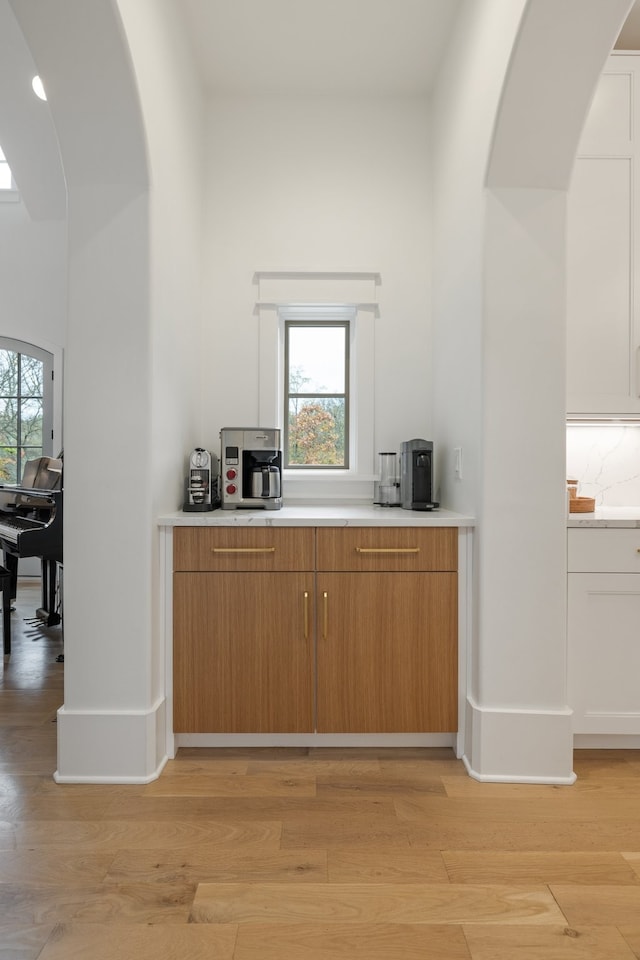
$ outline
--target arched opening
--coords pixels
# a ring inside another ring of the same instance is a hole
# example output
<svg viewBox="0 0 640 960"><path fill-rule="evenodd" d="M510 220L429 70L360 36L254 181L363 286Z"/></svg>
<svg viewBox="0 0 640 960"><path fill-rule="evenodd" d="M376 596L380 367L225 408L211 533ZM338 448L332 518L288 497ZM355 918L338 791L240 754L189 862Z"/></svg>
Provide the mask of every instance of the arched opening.
<svg viewBox="0 0 640 960"><path fill-rule="evenodd" d="M456 371L438 401L454 410L447 425L453 429L468 416L469 400L481 418L467 457L476 486L480 523L477 558L479 626L472 670L470 766L488 778L500 772L566 780L570 770L563 667L558 651L564 601L556 576L561 565L547 559L562 553L564 449L562 312L561 308L563 193L588 98L629 2L525 0L500 14L488 2L465 6L469 18L505 17L505 46L514 48L499 109L494 142L468 176L472 208L450 220L452 245L470 252L473 265L445 252L443 277L455 277L469 304L468 367L457 367L454 354L446 369L471 373L464 406L451 392L460 387ZM119 13L132 5L111 0L65 0L55 5L34 5L28 0L11 1L48 90L67 180L69 199L69 307L65 428L67 513L65 578L68 659L64 710L60 718L60 778L149 778L157 768L162 710L155 704L157 661L153 632L152 501L155 427L151 398L157 399L151 359L159 333L149 304L150 242L147 155L137 87ZM441 202L456 207L467 186L459 155L472 152L467 135L448 145L452 190ZM468 99L480 93L494 50L478 32L473 49L477 71ZM524 514L522 493L514 495L513 474L528 477L535 463L536 516ZM118 519L99 528L99 552L89 523L98 501ZM549 53L577 49L579 68L567 79L564 63ZM534 364L523 378L517 361L534 353L544 371L544 390ZM512 562L514 529L529 547L517 570ZM117 559L118 603L104 604L104 584L110 584ZM445 294L440 289L438 307L443 329L449 320ZM96 487L95 462L110 466ZM556 100L551 75L568 95ZM102 360L98 367L86 363L96 349ZM483 135L496 117L498 93ZM528 614L545 609L541 623ZM136 484L131 484L131 464L137 465ZM530 129L541 131L539 142L531 139ZM159 210L170 199L156 195ZM127 530L127 550L122 549L122 530Z"/></svg>
<svg viewBox="0 0 640 960"><path fill-rule="evenodd" d="M605 5L596 2L558 5L544 0L530 0L524 11L502 93L487 170L485 231L483 342L500 345L483 356L483 485L479 555L479 618L475 692L472 709L478 733L470 767L480 779L517 778L571 782L573 747L571 713L566 694L566 571L565 434L566 386L565 230L567 191L579 137L596 82L631 4L625 0ZM519 499L509 492L511 477L531 478ZM526 487L535 491L535 510L525 510ZM519 564L513 564L513 548L518 549ZM567 50L571 51L571 69L567 69Z"/></svg>

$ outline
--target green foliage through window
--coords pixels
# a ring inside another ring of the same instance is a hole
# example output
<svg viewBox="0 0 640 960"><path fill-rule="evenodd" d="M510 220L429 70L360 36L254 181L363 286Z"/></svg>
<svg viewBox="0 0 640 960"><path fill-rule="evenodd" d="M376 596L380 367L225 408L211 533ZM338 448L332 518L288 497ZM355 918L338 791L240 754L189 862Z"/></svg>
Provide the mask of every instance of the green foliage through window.
<svg viewBox="0 0 640 960"><path fill-rule="evenodd" d="M291 320L285 322L285 467L320 467L347 468L349 447L348 423L349 367L349 325L347 321L315 321Z"/></svg>

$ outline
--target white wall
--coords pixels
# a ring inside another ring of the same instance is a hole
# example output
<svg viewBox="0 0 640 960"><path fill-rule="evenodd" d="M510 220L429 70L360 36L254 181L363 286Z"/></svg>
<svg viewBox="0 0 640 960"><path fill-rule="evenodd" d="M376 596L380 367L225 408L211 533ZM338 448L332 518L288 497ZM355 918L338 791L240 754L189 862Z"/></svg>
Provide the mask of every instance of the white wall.
<svg viewBox="0 0 640 960"><path fill-rule="evenodd" d="M431 220L428 104L422 99L288 98L218 98L211 103L208 116L208 184L206 203L203 371L203 444L218 452L220 426L256 424L258 416L258 318L252 314L257 292L251 281L255 270L380 271L380 318L375 321L375 450L399 450L401 441L416 436L429 437L432 430L430 324L430 240Z"/></svg>
<svg viewBox="0 0 640 960"><path fill-rule="evenodd" d="M187 455L199 439L201 412L199 381L201 349L202 218L204 182L203 131L203 98L179 9L173 0L118 0L132 54L144 117L149 156L153 208L151 222L151 267L153 347L153 381L152 385L154 513L174 509L181 504Z"/></svg>
<svg viewBox="0 0 640 960"><path fill-rule="evenodd" d="M462 7L433 98L434 126L434 325L433 354L437 359L434 382L434 407L437 443L441 450L440 479L443 500L460 512L477 512L480 505L482 474L482 389L484 280L485 176L497 109L514 38L526 0L505 3L467 0ZM454 447L462 448L463 479L454 479Z"/></svg>
<svg viewBox="0 0 640 960"><path fill-rule="evenodd" d="M163 587L156 517L181 506L187 455L200 441L202 416L201 383L205 371L201 363L202 208L204 159L203 154L203 99L179 12L172 0L120 0L120 8L133 58L145 122L151 173L151 259L150 266L152 349L151 354L151 399L150 450L152 461L149 514L152 567L152 628L151 632L152 692L153 702L163 702L165 689L164 670ZM158 762L165 746L158 744Z"/></svg>
<svg viewBox="0 0 640 960"><path fill-rule="evenodd" d="M62 220L32 221L23 202L0 203L0 314L1 318L0 335L28 341L50 350L50 345L63 346L65 338L66 308L66 222Z"/></svg>

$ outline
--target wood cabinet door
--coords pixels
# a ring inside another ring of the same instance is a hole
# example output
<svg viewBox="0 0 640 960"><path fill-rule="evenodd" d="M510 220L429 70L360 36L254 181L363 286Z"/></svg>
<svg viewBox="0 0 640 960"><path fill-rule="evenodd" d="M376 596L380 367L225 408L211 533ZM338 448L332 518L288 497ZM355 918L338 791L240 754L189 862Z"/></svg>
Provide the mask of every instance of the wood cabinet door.
<svg viewBox="0 0 640 960"><path fill-rule="evenodd" d="M317 731L323 733L450 732L457 731L457 577L454 572L437 573L320 573L317 579L318 632L317 665Z"/></svg>
<svg viewBox="0 0 640 960"><path fill-rule="evenodd" d="M313 728L313 573L174 573L174 728L176 732L275 733L310 732Z"/></svg>

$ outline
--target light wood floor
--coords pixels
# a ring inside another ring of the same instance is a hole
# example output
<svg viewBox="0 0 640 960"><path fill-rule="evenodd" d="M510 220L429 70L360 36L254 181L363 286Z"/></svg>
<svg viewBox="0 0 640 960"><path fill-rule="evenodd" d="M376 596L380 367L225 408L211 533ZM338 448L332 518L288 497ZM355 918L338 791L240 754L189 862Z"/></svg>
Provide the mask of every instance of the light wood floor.
<svg viewBox="0 0 640 960"><path fill-rule="evenodd" d="M321 960L628 960L640 957L640 751L576 753L577 783L571 787L480 784L469 777L449 750L182 750L156 783L144 786L56 785L51 778L55 767L56 710L62 701L63 665L54 661L62 649L59 629L30 628L21 621L38 606L34 590L22 590L14 620L14 655L3 666L0 699L0 960Z"/></svg>

